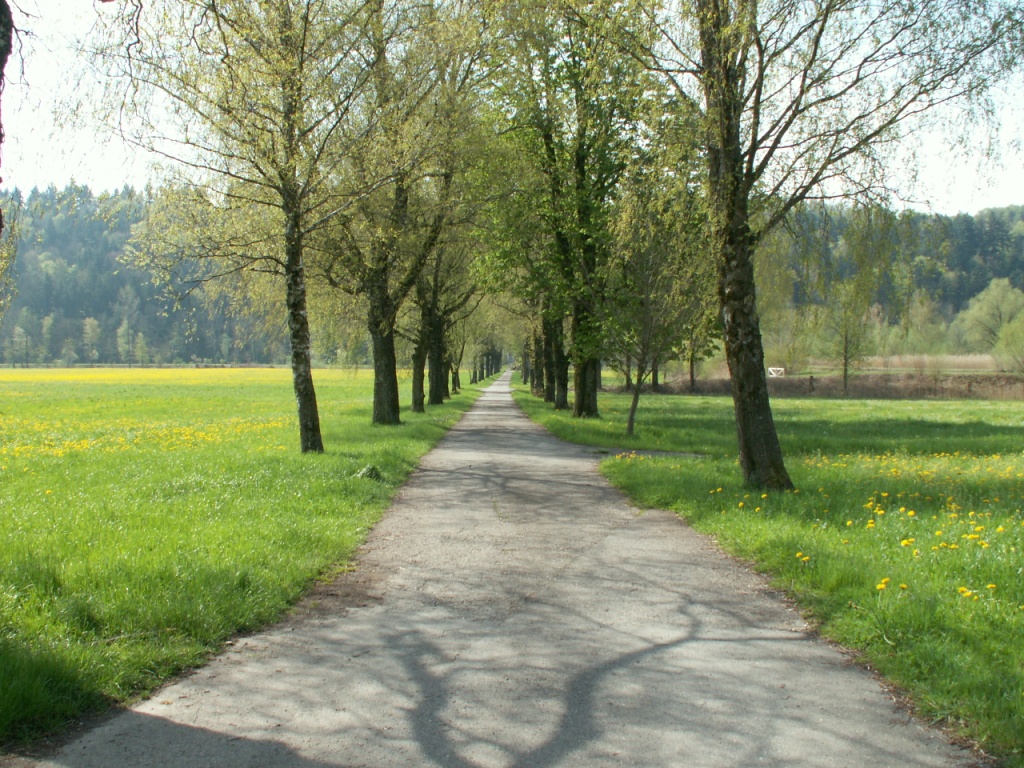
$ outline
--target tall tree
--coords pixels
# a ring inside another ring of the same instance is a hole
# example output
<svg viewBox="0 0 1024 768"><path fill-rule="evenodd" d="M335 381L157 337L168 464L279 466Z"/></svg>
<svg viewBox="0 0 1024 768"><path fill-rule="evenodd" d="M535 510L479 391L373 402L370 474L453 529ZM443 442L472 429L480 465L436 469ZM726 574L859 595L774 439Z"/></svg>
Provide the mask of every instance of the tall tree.
<svg viewBox="0 0 1024 768"><path fill-rule="evenodd" d="M250 244L237 228L224 243L212 239L191 255L221 258L223 264L207 268L203 280L251 269L277 274L283 281L302 452L324 451L312 374L306 281L306 242L310 234L349 203L333 195L330 180L350 146L359 139L346 131L348 117L368 77L360 55L365 18L362 4L340 0L228 0L211 4L203 0L159 0L121 7L95 50L95 60L120 88L114 101L126 139L174 162L197 203L254 223Z"/></svg>
<svg viewBox="0 0 1024 768"><path fill-rule="evenodd" d="M366 132L368 139L362 151L351 153L338 183L342 188L353 183L372 192L361 197L349 213L336 219L321 240L317 275L335 287L366 297L368 308L367 328L372 341L374 362L373 424L400 424L400 415L395 342L399 313L432 256L441 248L453 221L470 155L466 151L466 136L474 131L475 86L479 83L482 36L478 19L458 4L389 5L379 1L368 3L370 59L365 113L376 116Z"/></svg>
<svg viewBox="0 0 1024 768"><path fill-rule="evenodd" d="M0 259L0 323L10 302L10 293L13 288L10 274L15 254L14 241L7 232L6 238L4 231L7 225L5 221L6 212L0 208ZM0 98L6 83L6 68L13 46L15 28L11 9L7 0L0 0ZM2 147L5 137L2 121L0 119L0 157L2 157Z"/></svg>
<svg viewBox="0 0 1024 768"><path fill-rule="evenodd" d="M549 234L549 247L540 254L547 262L544 269L548 287L543 304L546 338L557 354L562 311L569 315L574 375L573 416L592 417L600 415L597 401L603 340L600 317L606 294L602 279L611 248L610 224L612 205L620 177L635 149L636 128L648 83L641 68L606 34L608 15L628 26L629 11L609 1L587 5L585 14L576 3L561 0L553 4L526 0L505 6L508 46L500 52L505 63L500 85L503 110L513 127L524 136L521 142L544 181L535 207L542 212Z"/></svg>
<svg viewBox="0 0 1024 768"><path fill-rule="evenodd" d="M887 191L886 152L911 131L915 119L939 105L980 97L1013 61L1011 46L1019 42L1021 14L1019 2L960 0L921 3L910 0L885 0L869 4L856 0L696 0L692 3L667 3L649 14L663 33L658 46L634 46L650 67L668 76L680 98L694 104L703 113L709 219L719 271L718 283L743 475L750 486L780 489L791 487L770 408L754 278L753 255L758 243L804 199L844 196L883 196Z"/></svg>
<svg viewBox="0 0 1024 768"><path fill-rule="evenodd" d="M694 131L687 129L683 120L682 136L663 129L654 118L651 135L643 142L648 149L639 154L624 178L616 210L614 233L614 256L608 267L609 300L606 304L607 351L616 350L627 363L627 386L632 386L632 398L627 420L626 435L634 434L635 418L643 385L660 364L677 357L686 340L700 338L708 324L707 297L713 295L713 282L707 263L699 184L695 183L693 171L700 159Z"/></svg>

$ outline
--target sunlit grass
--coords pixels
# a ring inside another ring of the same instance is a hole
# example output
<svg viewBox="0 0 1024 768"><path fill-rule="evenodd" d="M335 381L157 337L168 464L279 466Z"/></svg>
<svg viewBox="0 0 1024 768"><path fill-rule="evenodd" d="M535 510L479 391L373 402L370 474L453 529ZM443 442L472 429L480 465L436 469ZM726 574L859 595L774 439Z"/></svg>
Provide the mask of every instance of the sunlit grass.
<svg viewBox="0 0 1024 768"><path fill-rule="evenodd" d="M369 425L373 383L367 372L318 370L315 377L327 452L322 455L300 455L290 372L285 370L0 370L0 655L0 741L28 739L85 711L132 699L181 669L199 662L229 636L279 618L316 577L340 566L353 552L422 455L475 399L476 387L421 416L403 412L404 426L380 429ZM383 480L357 476L367 465L377 466Z"/></svg>
<svg viewBox="0 0 1024 768"><path fill-rule="evenodd" d="M743 487L736 458L730 399L653 396L643 402L638 438L623 438L627 396L607 395L601 398L602 420L584 421L557 414L523 392L516 395L528 412L557 434L588 443L618 447L601 470L640 505L675 510L700 531L714 535L729 551L755 562L801 602L826 636L863 652L865 659L909 693L919 713L974 739L1015 766L1024 765L1024 463L1024 404L1001 402L911 402L780 400L773 407L796 492L763 494ZM643 455L644 449L702 453L700 458Z"/></svg>

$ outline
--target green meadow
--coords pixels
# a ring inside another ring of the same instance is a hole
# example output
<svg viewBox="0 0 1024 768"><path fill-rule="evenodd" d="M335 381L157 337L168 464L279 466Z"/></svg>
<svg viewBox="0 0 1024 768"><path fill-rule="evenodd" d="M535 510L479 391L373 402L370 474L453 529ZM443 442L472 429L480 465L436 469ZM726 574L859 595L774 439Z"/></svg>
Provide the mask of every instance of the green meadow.
<svg viewBox="0 0 1024 768"><path fill-rule="evenodd" d="M0 370L0 652L0 743L22 742L59 727L80 714L131 701L179 671L200 663L232 636L279 619L315 580L339 571L418 462L475 399L476 386L424 414L403 413L402 427L371 427L372 379L368 372L321 370L314 372L326 448L324 455L301 455L290 374L288 370ZM359 475L368 466L377 467L379 479Z"/></svg>
<svg viewBox="0 0 1024 768"><path fill-rule="evenodd" d="M1003 758L1008 766L1024 766L1024 448L1024 402L876 401L777 399L772 405L795 491L765 494L744 488L737 461L731 399L722 397L645 396L641 401L635 438L623 437L630 396L606 393L600 398L601 420L576 420L520 390L515 397L529 415L563 438L608 449L601 471L642 507L671 509L732 553L771 575L775 584L793 596L823 635L853 650L907 694L917 714ZM696 456L650 454L651 450L700 454Z"/></svg>

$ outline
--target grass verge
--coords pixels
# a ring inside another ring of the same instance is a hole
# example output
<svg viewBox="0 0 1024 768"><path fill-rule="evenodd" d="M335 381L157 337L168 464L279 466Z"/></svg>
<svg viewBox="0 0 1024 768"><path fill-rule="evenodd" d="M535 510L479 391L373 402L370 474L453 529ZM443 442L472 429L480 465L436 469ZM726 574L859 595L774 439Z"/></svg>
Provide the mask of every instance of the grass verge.
<svg viewBox="0 0 1024 768"><path fill-rule="evenodd" d="M1024 459L1024 404L1001 402L910 402L779 400L772 405L796 492L755 494L741 484L730 398L654 396L642 400L637 437L623 437L628 395L602 394L600 420L575 420L519 390L515 398L532 418L563 439L606 447L614 454L601 465L602 472L641 506L674 510L700 531L712 535L731 553L754 562L800 602L825 636L862 653L865 660L908 693L921 717L943 724L1018 768L1024 765ZM644 455L643 450L698 452L698 458Z"/></svg>
<svg viewBox="0 0 1024 768"><path fill-rule="evenodd" d="M30 741L83 713L130 701L179 671L202 662L228 638L280 618L316 577L344 564L385 509L393 492L478 394L476 385L426 414L404 413L401 428L371 427L372 380L367 372L315 371L326 454L301 455L289 370L0 370L0 574L0 744ZM358 474L370 464L379 470L379 479Z"/></svg>

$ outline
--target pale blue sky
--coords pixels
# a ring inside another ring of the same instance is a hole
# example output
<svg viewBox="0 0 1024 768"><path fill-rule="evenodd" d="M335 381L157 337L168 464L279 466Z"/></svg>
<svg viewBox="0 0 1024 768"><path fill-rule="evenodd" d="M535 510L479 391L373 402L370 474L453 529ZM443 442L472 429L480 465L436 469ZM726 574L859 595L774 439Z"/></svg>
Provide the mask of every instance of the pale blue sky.
<svg viewBox="0 0 1024 768"><path fill-rule="evenodd" d="M95 126L77 131L55 127L54 106L72 96L82 76L76 56L67 41L88 31L98 13L113 12L113 4L106 5L90 0L16 0L16 24L25 31L21 60L15 53L8 66L9 81L3 96L3 119L8 138L3 148L2 176L5 187L62 186L72 179L98 190L118 188L127 182L140 186L146 182L147 158L124 147L111 131ZM1013 105L1004 111L999 160L979 164L979 160L958 157L936 136L927 137L920 161L919 183L913 197L928 201L934 211L951 214L962 211L973 213L983 208L1024 204L1024 154L1018 145L1024 140L1024 79L1018 79L1013 94L1004 95L1005 103ZM899 163L895 163L893 173L900 175Z"/></svg>

